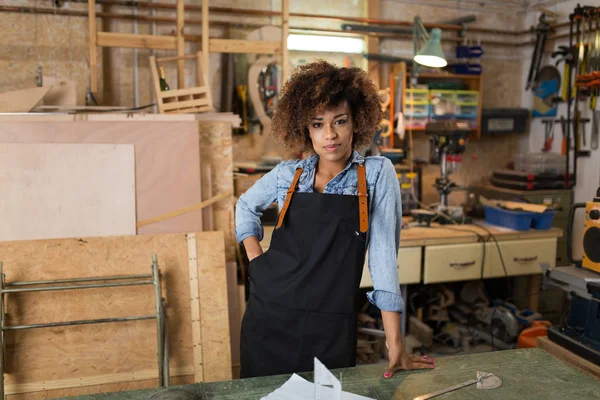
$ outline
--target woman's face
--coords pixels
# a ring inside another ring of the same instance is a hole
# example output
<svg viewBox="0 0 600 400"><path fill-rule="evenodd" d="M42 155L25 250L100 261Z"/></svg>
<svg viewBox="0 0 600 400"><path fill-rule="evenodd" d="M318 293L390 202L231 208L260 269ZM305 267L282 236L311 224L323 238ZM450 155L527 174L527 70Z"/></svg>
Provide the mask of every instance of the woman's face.
<svg viewBox="0 0 600 400"><path fill-rule="evenodd" d="M308 127L310 137L314 150L318 155L322 159L333 162L346 162L352 153L353 133L353 129L351 117L351 111L346 101L344 101L340 104L314 116Z"/></svg>

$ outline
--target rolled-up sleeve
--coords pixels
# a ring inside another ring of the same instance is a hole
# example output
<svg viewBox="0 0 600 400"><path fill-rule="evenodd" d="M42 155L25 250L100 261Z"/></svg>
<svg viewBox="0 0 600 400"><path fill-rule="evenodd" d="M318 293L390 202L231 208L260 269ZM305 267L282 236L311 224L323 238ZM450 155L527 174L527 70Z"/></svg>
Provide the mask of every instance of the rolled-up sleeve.
<svg viewBox="0 0 600 400"><path fill-rule="evenodd" d="M277 178L281 163L272 170L260 178L256 183L240 196L236 204L235 211L235 225L236 240L240 243L245 239L251 236L256 236L260 242L263 238L264 232L260 219L264 210L277 200Z"/></svg>
<svg viewBox="0 0 600 400"><path fill-rule="evenodd" d="M383 311L404 312L405 306L400 290L397 261L402 221L402 208L399 183L394 166L389 159L384 159L382 168L376 182L371 202L371 211L369 241L369 271L373 284L374 290L367 293L368 300Z"/></svg>

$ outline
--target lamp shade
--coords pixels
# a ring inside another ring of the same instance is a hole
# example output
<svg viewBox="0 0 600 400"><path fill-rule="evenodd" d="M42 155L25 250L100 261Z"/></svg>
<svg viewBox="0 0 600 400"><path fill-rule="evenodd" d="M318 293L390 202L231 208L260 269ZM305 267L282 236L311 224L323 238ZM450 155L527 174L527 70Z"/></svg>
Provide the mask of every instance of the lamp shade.
<svg viewBox="0 0 600 400"><path fill-rule="evenodd" d="M441 30L437 28L432 29L430 37L426 44L414 57L414 61L424 66L435 68L441 68L446 66L447 62L441 47Z"/></svg>

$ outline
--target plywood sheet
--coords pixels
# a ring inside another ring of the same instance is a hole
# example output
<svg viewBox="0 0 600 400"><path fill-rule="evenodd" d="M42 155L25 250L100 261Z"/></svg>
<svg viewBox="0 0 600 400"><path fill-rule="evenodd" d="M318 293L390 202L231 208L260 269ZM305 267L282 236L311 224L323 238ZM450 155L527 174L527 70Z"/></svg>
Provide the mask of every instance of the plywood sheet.
<svg viewBox="0 0 600 400"><path fill-rule="evenodd" d="M138 222L201 202L200 175L200 154L198 136L198 123L194 121L185 122L167 121L137 122L88 122L84 121L70 122L26 122L0 122L0 143L88 143L133 144L135 148L136 214ZM202 211L198 210L184 215L139 228L137 232L141 234L162 233L182 233L202 230Z"/></svg>
<svg viewBox="0 0 600 400"><path fill-rule="evenodd" d="M47 92L50 90L50 87L36 87L32 88L1 93L0 94L0 113L17 113L22 112L27 113L39 103Z"/></svg>
<svg viewBox="0 0 600 400"><path fill-rule="evenodd" d="M167 306L170 364L173 371L189 368L192 364L192 342L190 301L188 240L186 234L161 234L94 238L0 242L0 258L3 262L7 281L15 281L150 273L151 254L157 254L163 285L162 290ZM154 320L28 330L7 332L7 393L14 384L51 382L118 374L144 373L157 368L156 349L156 324ZM152 285L124 288L90 289L83 291L67 291L11 294L7 295L8 325L139 315L152 315L154 311L154 297ZM231 373L226 273L222 232L196 232L198 270L202 281L201 292L203 369L206 367L205 380L229 379Z"/></svg>
<svg viewBox="0 0 600 400"><path fill-rule="evenodd" d="M3 200L0 204L0 240L22 240L94 236L135 235L135 203L134 145L78 144L26 144L0 143L0 182Z"/></svg>

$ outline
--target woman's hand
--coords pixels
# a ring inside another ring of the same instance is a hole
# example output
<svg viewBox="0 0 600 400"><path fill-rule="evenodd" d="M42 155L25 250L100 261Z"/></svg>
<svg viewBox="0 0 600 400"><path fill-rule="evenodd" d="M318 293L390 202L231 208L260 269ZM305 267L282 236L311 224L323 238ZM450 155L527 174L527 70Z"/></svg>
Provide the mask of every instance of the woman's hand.
<svg viewBox="0 0 600 400"><path fill-rule="evenodd" d="M388 350L389 363L384 376L386 378L391 378L396 371L404 370L427 369L435 368L434 359L429 358L426 356L421 357L417 356L408 356L405 351L403 345L398 341L392 341L390 342L386 341L386 346Z"/></svg>

